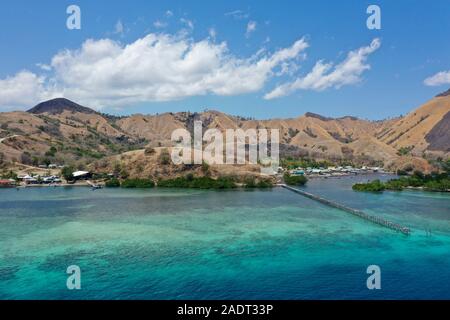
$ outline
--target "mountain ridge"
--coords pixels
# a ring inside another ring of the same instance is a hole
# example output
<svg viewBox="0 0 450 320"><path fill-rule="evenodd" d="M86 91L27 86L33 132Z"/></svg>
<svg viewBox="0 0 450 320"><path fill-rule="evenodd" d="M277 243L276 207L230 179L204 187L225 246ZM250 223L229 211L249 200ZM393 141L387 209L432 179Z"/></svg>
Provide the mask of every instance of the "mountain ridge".
<svg viewBox="0 0 450 320"><path fill-rule="evenodd" d="M97 113L96 111L90 108L82 106L68 99L60 97L61 98L56 98L41 102L32 108L26 111L29 113L36 114L48 113L53 114L59 114L66 110L73 112L77 112L90 114Z"/></svg>
<svg viewBox="0 0 450 320"><path fill-rule="evenodd" d="M231 115L215 110L209 110L202 112L168 112L160 114L137 114L119 117L100 113L64 98L58 98L42 102L26 112L0 112L0 139L8 138L0 144L0 162L19 162L29 164L39 164L43 162L74 163L81 168L97 160L139 149L172 147L171 134L176 129L183 128L192 133L194 121L202 121L204 130L212 128L222 130L259 128L278 129L280 133L280 156L306 157L341 162L350 161L358 164L402 167L411 163L425 165L427 157L448 157L450 153L448 142L450 138L450 94L433 98L401 118L372 121L350 116L335 118L327 117L309 112L296 118L259 120Z"/></svg>

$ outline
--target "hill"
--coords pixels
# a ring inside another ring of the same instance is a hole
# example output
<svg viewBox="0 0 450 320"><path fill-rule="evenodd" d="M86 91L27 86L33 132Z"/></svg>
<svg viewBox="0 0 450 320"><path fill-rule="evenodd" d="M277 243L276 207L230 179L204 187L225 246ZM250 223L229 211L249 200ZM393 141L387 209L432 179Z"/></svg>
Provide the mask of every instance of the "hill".
<svg viewBox="0 0 450 320"><path fill-rule="evenodd" d="M116 118L103 115L91 109L84 107L66 99L55 99L38 104L27 112L12 112L0 113L0 158L4 162L17 162L29 165L40 165L52 163L59 164L73 163L79 166L84 166L95 160L111 155L135 149L142 148L146 145L145 139L133 136L123 131L115 125Z"/></svg>
<svg viewBox="0 0 450 320"><path fill-rule="evenodd" d="M53 163L64 164L70 163L82 167L92 164L103 158L103 167L110 169L104 162L113 159L125 152L142 149L132 157L134 163L140 163L144 148L168 148L172 147L171 134L175 129L183 128L192 133L195 121L202 121L204 130L214 128L221 130L259 128L280 129L280 156L305 157L344 163L384 166L393 169L411 166L426 170L432 170L427 159L448 158L450 154L450 96L448 91L437 96L403 117L381 121L369 121L350 116L332 118L312 113L308 113L296 118L259 120L248 119L212 110L199 113L182 112L151 115L136 114L126 117L118 117L102 114L66 99L60 98L42 102L26 112L10 112L0 113L0 159L2 163L16 162L32 165ZM149 173L157 169L157 165L147 166ZM154 162L151 156L144 159Z"/></svg>
<svg viewBox="0 0 450 320"><path fill-rule="evenodd" d="M428 154L437 156L448 157L450 150L450 130L448 130L450 126L450 95L445 94L441 94L432 99L413 111L388 126L384 126L376 135L379 140L394 148L404 155L411 155L421 157Z"/></svg>
<svg viewBox="0 0 450 320"><path fill-rule="evenodd" d="M41 114L45 113L50 114L60 114L65 111L81 113L92 114L96 113L95 111L89 108L80 105L74 102L64 98L57 98L40 103L34 107L26 111L33 114Z"/></svg>

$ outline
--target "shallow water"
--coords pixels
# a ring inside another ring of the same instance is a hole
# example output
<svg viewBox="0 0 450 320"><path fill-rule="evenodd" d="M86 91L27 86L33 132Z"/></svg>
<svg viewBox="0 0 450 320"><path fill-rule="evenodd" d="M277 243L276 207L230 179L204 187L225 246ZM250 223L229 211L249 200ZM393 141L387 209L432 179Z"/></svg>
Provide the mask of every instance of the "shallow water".
<svg viewBox="0 0 450 320"><path fill-rule="evenodd" d="M347 213L323 205L284 189L276 188L270 191L209 191L161 189L143 190L106 189L93 191L87 188L37 188L0 190L0 299L276 299L422 299L427 298L450 299L450 194L414 191L374 193L357 193L350 190L353 182L373 177L359 176L355 178L313 180L308 183L307 190L411 227L413 233L409 237L359 219ZM366 286L366 267L373 264L380 265L382 290L368 290ZM80 265L82 289L70 291L66 287L66 268L70 265Z"/></svg>

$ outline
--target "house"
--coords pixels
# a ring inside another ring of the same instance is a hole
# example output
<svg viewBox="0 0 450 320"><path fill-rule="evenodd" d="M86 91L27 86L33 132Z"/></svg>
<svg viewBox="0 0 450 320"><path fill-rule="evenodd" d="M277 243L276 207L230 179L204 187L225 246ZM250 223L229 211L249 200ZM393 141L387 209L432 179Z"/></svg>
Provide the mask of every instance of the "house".
<svg viewBox="0 0 450 320"><path fill-rule="evenodd" d="M38 177L33 177L29 175L25 175L27 176L24 176L22 180L27 184L35 184L39 183L38 178L40 177L36 176Z"/></svg>
<svg viewBox="0 0 450 320"><path fill-rule="evenodd" d="M76 171L72 173L74 180L83 180L91 178L92 174L90 172L86 171Z"/></svg>
<svg viewBox="0 0 450 320"><path fill-rule="evenodd" d="M60 183L61 181L62 180L58 178L60 177L54 176L45 176L47 177L42 177L42 182L45 184Z"/></svg>
<svg viewBox="0 0 450 320"><path fill-rule="evenodd" d="M5 179L3 180L4 179L0 180L0 188L3 188L14 187L16 182L14 181L16 180L9 179Z"/></svg>

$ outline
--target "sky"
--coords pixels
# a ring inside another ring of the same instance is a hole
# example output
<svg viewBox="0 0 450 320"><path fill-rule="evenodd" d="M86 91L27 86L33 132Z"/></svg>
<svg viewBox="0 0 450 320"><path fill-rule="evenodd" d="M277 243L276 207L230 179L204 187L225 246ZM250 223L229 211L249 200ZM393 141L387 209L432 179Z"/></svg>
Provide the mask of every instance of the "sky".
<svg viewBox="0 0 450 320"><path fill-rule="evenodd" d="M418 1L286 1L187 0L167 1L112 1L16 0L2 2L0 13L0 111L25 110L44 100L61 96L103 112L121 115L136 113L152 114L165 112L217 110L231 114L261 119L296 117L309 112L335 117L349 115L375 120L405 114L450 87L450 0ZM366 21L372 15L366 11L371 4L380 7L380 29L368 29ZM73 23L72 12L66 12L71 4L80 8L80 29L68 29L67 20Z"/></svg>

